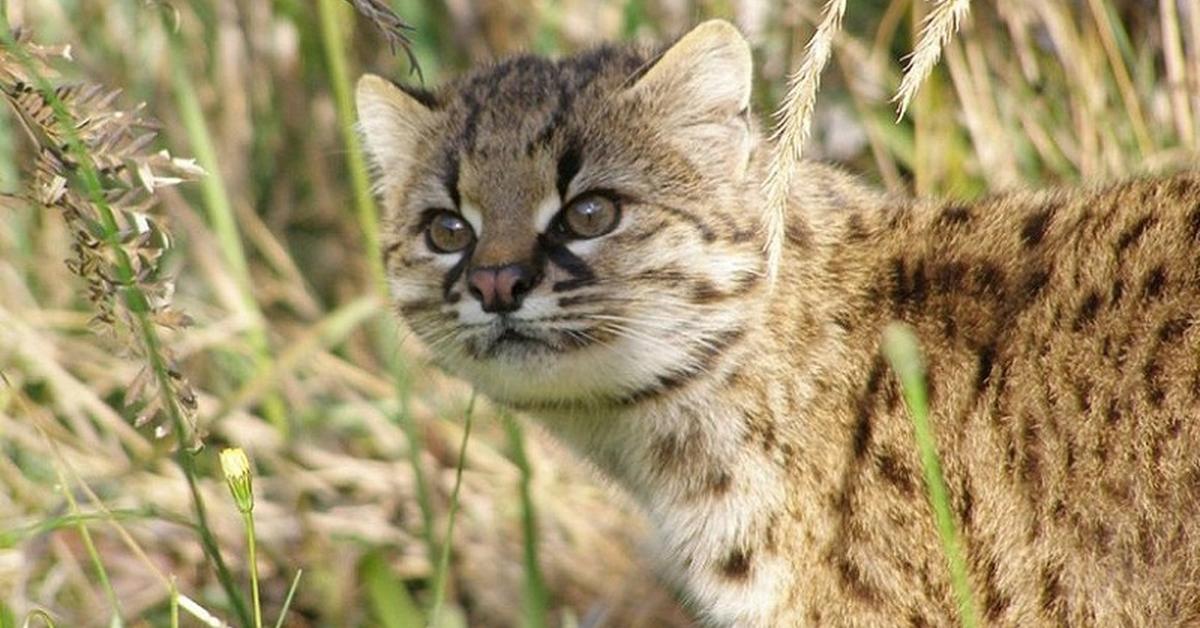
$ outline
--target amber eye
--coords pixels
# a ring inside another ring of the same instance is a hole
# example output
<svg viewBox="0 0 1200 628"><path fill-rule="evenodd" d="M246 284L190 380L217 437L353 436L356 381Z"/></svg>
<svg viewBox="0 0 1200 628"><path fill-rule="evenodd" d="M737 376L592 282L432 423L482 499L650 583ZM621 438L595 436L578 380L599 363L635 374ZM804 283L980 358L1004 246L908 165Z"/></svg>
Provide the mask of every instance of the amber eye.
<svg viewBox="0 0 1200 628"><path fill-rule="evenodd" d="M461 251L473 242L475 237L472 228L460 215L447 211L439 211L432 217L426 229L426 240L431 249L440 253L451 253Z"/></svg>
<svg viewBox="0 0 1200 628"><path fill-rule="evenodd" d="M588 194L574 201L561 211L559 220L560 228L572 237L582 239L594 238L605 234L614 229L618 221L620 214L619 206L612 198L599 194Z"/></svg>

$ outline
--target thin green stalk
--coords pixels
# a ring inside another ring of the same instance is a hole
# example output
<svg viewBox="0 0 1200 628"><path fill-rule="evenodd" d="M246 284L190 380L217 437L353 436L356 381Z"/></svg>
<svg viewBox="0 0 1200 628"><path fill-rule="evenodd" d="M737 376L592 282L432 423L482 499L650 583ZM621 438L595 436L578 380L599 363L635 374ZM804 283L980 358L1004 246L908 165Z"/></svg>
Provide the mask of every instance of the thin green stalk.
<svg viewBox="0 0 1200 628"><path fill-rule="evenodd" d="M377 210L371 190L368 172L355 128L355 116L341 31L336 7L341 5L334 0L317 0L322 44L324 49L339 122L346 150L346 155L355 205L364 240L364 246L372 276L379 290L386 294L386 281L382 261Z"/></svg>
<svg viewBox="0 0 1200 628"><path fill-rule="evenodd" d="M75 122L49 82L39 71L23 48L13 40L11 27L6 18L0 15L0 38L23 66L43 98L50 106L65 136L68 150L77 163L76 172L87 193L89 201L96 206L103 228L103 241L113 256L117 282L125 288L121 292L126 305L136 318L137 327L147 351L147 356L158 383L163 406L169 417L179 443L186 443L188 438L184 420L176 399L171 393L175 386L162 356L161 343L157 330L148 315L150 309L147 299L135 280L132 264L118 237L118 227L114 213L104 197L103 189L93 159L77 134ZM196 515L202 546L230 600L231 605L245 624L249 623L244 602L238 594L232 578L220 555L216 542L207 524L206 509L196 483L194 463L186 447L180 446L177 451L177 460L184 472Z"/></svg>
<svg viewBox="0 0 1200 628"><path fill-rule="evenodd" d="M344 143L356 213L363 236L365 253L375 286L383 298L388 298L385 269L382 262L378 210L371 190L370 179L356 129L351 87L338 14L340 4L335 0L317 0L321 42L324 50L340 128ZM381 318L373 331L376 346L383 347L389 369L401 402L401 410L397 418L409 444L408 453L423 523L423 535L430 562L436 562L439 552L434 535L432 502L420 458L423 450L423 440L414 419L408 412L409 381L404 364L395 353L388 352L387 348L399 347L394 324L389 318Z"/></svg>
<svg viewBox="0 0 1200 628"><path fill-rule="evenodd" d="M523 625L527 628L540 628L547 625L548 595L540 568L538 557L537 516L530 489L532 474L525 450L523 430L519 422L512 415L504 414L503 420L512 454L513 460L520 472L520 482L519 487L522 510L523 556L524 567L523 598L524 616Z"/></svg>
<svg viewBox="0 0 1200 628"><path fill-rule="evenodd" d="M172 575L170 583L170 624L171 628L179 628L179 595L175 578Z"/></svg>
<svg viewBox="0 0 1200 628"><path fill-rule="evenodd" d="M441 625L440 618L444 600L449 568L450 551L458 506L463 471L465 464L467 444L469 440L476 397L476 393L473 391L465 414L464 429L456 469L455 484L451 496L446 533L441 545L441 554L438 561L434 577L434 590L430 624L433 628L437 628Z"/></svg>
<svg viewBox="0 0 1200 628"><path fill-rule="evenodd" d="M884 331L883 350L902 385L904 396L913 424L929 495L943 547L949 566L952 586L958 601L961 622L964 628L974 628L980 624L964 556L964 550L950 506L950 502L937 451L936 439L928 415L924 369L917 340L911 330L900 324L893 324Z"/></svg>
<svg viewBox="0 0 1200 628"><path fill-rule="evenodd" d="M252 589L252 599L254 614L255 628L262 628L262 618L257 560L255 526L252 512L246 512L243 516L247 539Z"/></svg>
<svg viewBox="0 0 1200 628"><path fill-rule="evenodd" d="M225 262L233 269L244 308L255 317L255 326L247 335L254 354L254 368L259 373L271 369L270 347L265 328L265 318L253 294L249 267L234 214L220 169L219 161L200 105L185 63L180 53L181 39L164 10L163 23L169 37L168 52L170 56L172 85L181 118L197 161L208 173L201 181L202 195ZM262 398L263 412L268 420L285 438L289 432L286 409L279 395L271 394Z"/></svg>
<svg viewBox="0 0 1200 628"><path fill-rule="evenodd" d="M284 620L291 605L300 580L303 574L303 569L298 569L289 588L276 623L273 628L282 628L284 624Z"/></svg>
<svg viewBox="0 0 1200 628"><path fill-rule="evenodd" d="M397 336L395 323L389 319L380 318L374 331L378 346L397 348L394 352L388 354L388 365L399 399L399 410L395 418L401 426L408 444L408 462L413 474L416 495L422 518L422 534L430 564L435 563L440 553L434 533L434 517L431 494L421 461L421 453L424 449L424 439L415 418L410 411L410 381L404 364L397 353L401 342Z"/></svg>
<svg viewBox="0 0 1200 628"><path fill-rule="evenodd" d="M79 519L76 524L76 528L82 539L90 560L96 573L113 613L111 624L116 625L122 625L120 605L114 589L87 527L85 520ZM61 470L56 465L56 471L60 485L69 506L69 512L73 515L80 515L79 509L71 488Z"/></svg>

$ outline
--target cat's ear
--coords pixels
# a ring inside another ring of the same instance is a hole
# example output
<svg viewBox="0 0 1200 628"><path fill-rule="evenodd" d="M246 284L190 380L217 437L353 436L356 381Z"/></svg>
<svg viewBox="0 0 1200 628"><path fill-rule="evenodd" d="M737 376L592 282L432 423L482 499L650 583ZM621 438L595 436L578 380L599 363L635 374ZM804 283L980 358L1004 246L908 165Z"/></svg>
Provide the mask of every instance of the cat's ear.
<svg viewBox="0 0 1200 628"><path fill-rule="evenodd" d="M367 153L377 169L390 174L407 169L413 158L413 153L421 135L433 113L426 103L390 82L376 75L366 74L358 81L356 89L356 100L360 131Z"/></svg>
<svg viewBox="0 0 1200 628"><path fill-rule="evenodd" d="M727 121L745 112L749 104L752 84L753 67L750 47L735 26L723 20L712 20L701 24L685 35L666 51L630 88L632 93L638 94L659 106L660 112L676 122L698 124Z"/></svg>

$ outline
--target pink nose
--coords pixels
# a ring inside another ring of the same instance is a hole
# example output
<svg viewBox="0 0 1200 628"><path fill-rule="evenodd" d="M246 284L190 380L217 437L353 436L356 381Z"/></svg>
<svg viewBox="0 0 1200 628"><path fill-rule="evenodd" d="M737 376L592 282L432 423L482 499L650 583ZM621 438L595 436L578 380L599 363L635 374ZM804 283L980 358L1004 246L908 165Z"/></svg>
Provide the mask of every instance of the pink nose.
<svg viewBox="0 0 1200 628"><path fill-rule="evenodd" d="M523 298L535 284L534 276L523 264L511 264L497 268L493 267L473 269L468 275L469 292L480 301L483 311L493 313L507 313L517 310L521 305Z"/></svg>

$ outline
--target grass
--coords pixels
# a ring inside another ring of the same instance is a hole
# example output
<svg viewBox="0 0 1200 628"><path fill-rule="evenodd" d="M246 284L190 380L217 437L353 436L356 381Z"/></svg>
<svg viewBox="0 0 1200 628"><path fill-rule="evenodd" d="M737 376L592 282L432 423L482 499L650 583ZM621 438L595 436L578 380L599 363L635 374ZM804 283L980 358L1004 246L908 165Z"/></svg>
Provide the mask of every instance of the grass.
<svg viewBox="0 0 1200 628"><path fill-rule="evenodd" d="M935 433L929 418L925 369L916 337L911 330L900 324L894 324L885 330L882 340L883 351L899 380L914 429L914 435L926 481L926 487L949 568L952 586L958 602L961 623L964 628L974 628L980 624L975 598L970 584L963 543L951 510L949 494L941 468Z"/></svg>
<svg viewBox="0 0 1200 628"><path fill-rule="evenodd" d="M3 13L35 30L3 53L35 89L22 96L0 71L10 103L45 96L45 124L89 117L94 125L147 99L144 116L161 121L157 140L133 150L140 126L115 144L95 140L87 124L61 138L15 131L24 124L8 110L0 119L0 192L0 385L0 625L105 625L113 615L128 625L255 625L253 605L244 592L256 564L263 621L287 609L286 625L425 626L425 620L540 626L606 617L609 626L682 626L691 621L639 556L645 522L561 449L480 401L468 426L461 421L471 391L426 367L422 353L386 312L379 252L381 228L355 137L349 87L362 70L415 81L407 55L345 2L180 0L167 15L136 0L6 1ZM702 2L490 3L360 0L390 29L381 8L393 7L416 30L403 30L431 85L494 53L526 49L571 51L596 38L670 37L700 18L759 15L757 111L785 103L783 182L800 156L837 159L898 191L971 196L1008 186L1113 177L1185 163L1200 138L1200 9L1143 11L1130 2L969 4L959 1L875 0L818 3ZM23 197L39 146L66 144L75 210L44 207ZM226 491L214 451L239 446L255 461L254 561L241 514ZM136 164L187 177L156 154L194 155L208 176L195 183L138 192ZM128 89L105 105L101 96L49 89L79 80ZM897 123L896 93L905 94L907 115Z"/></svg>

